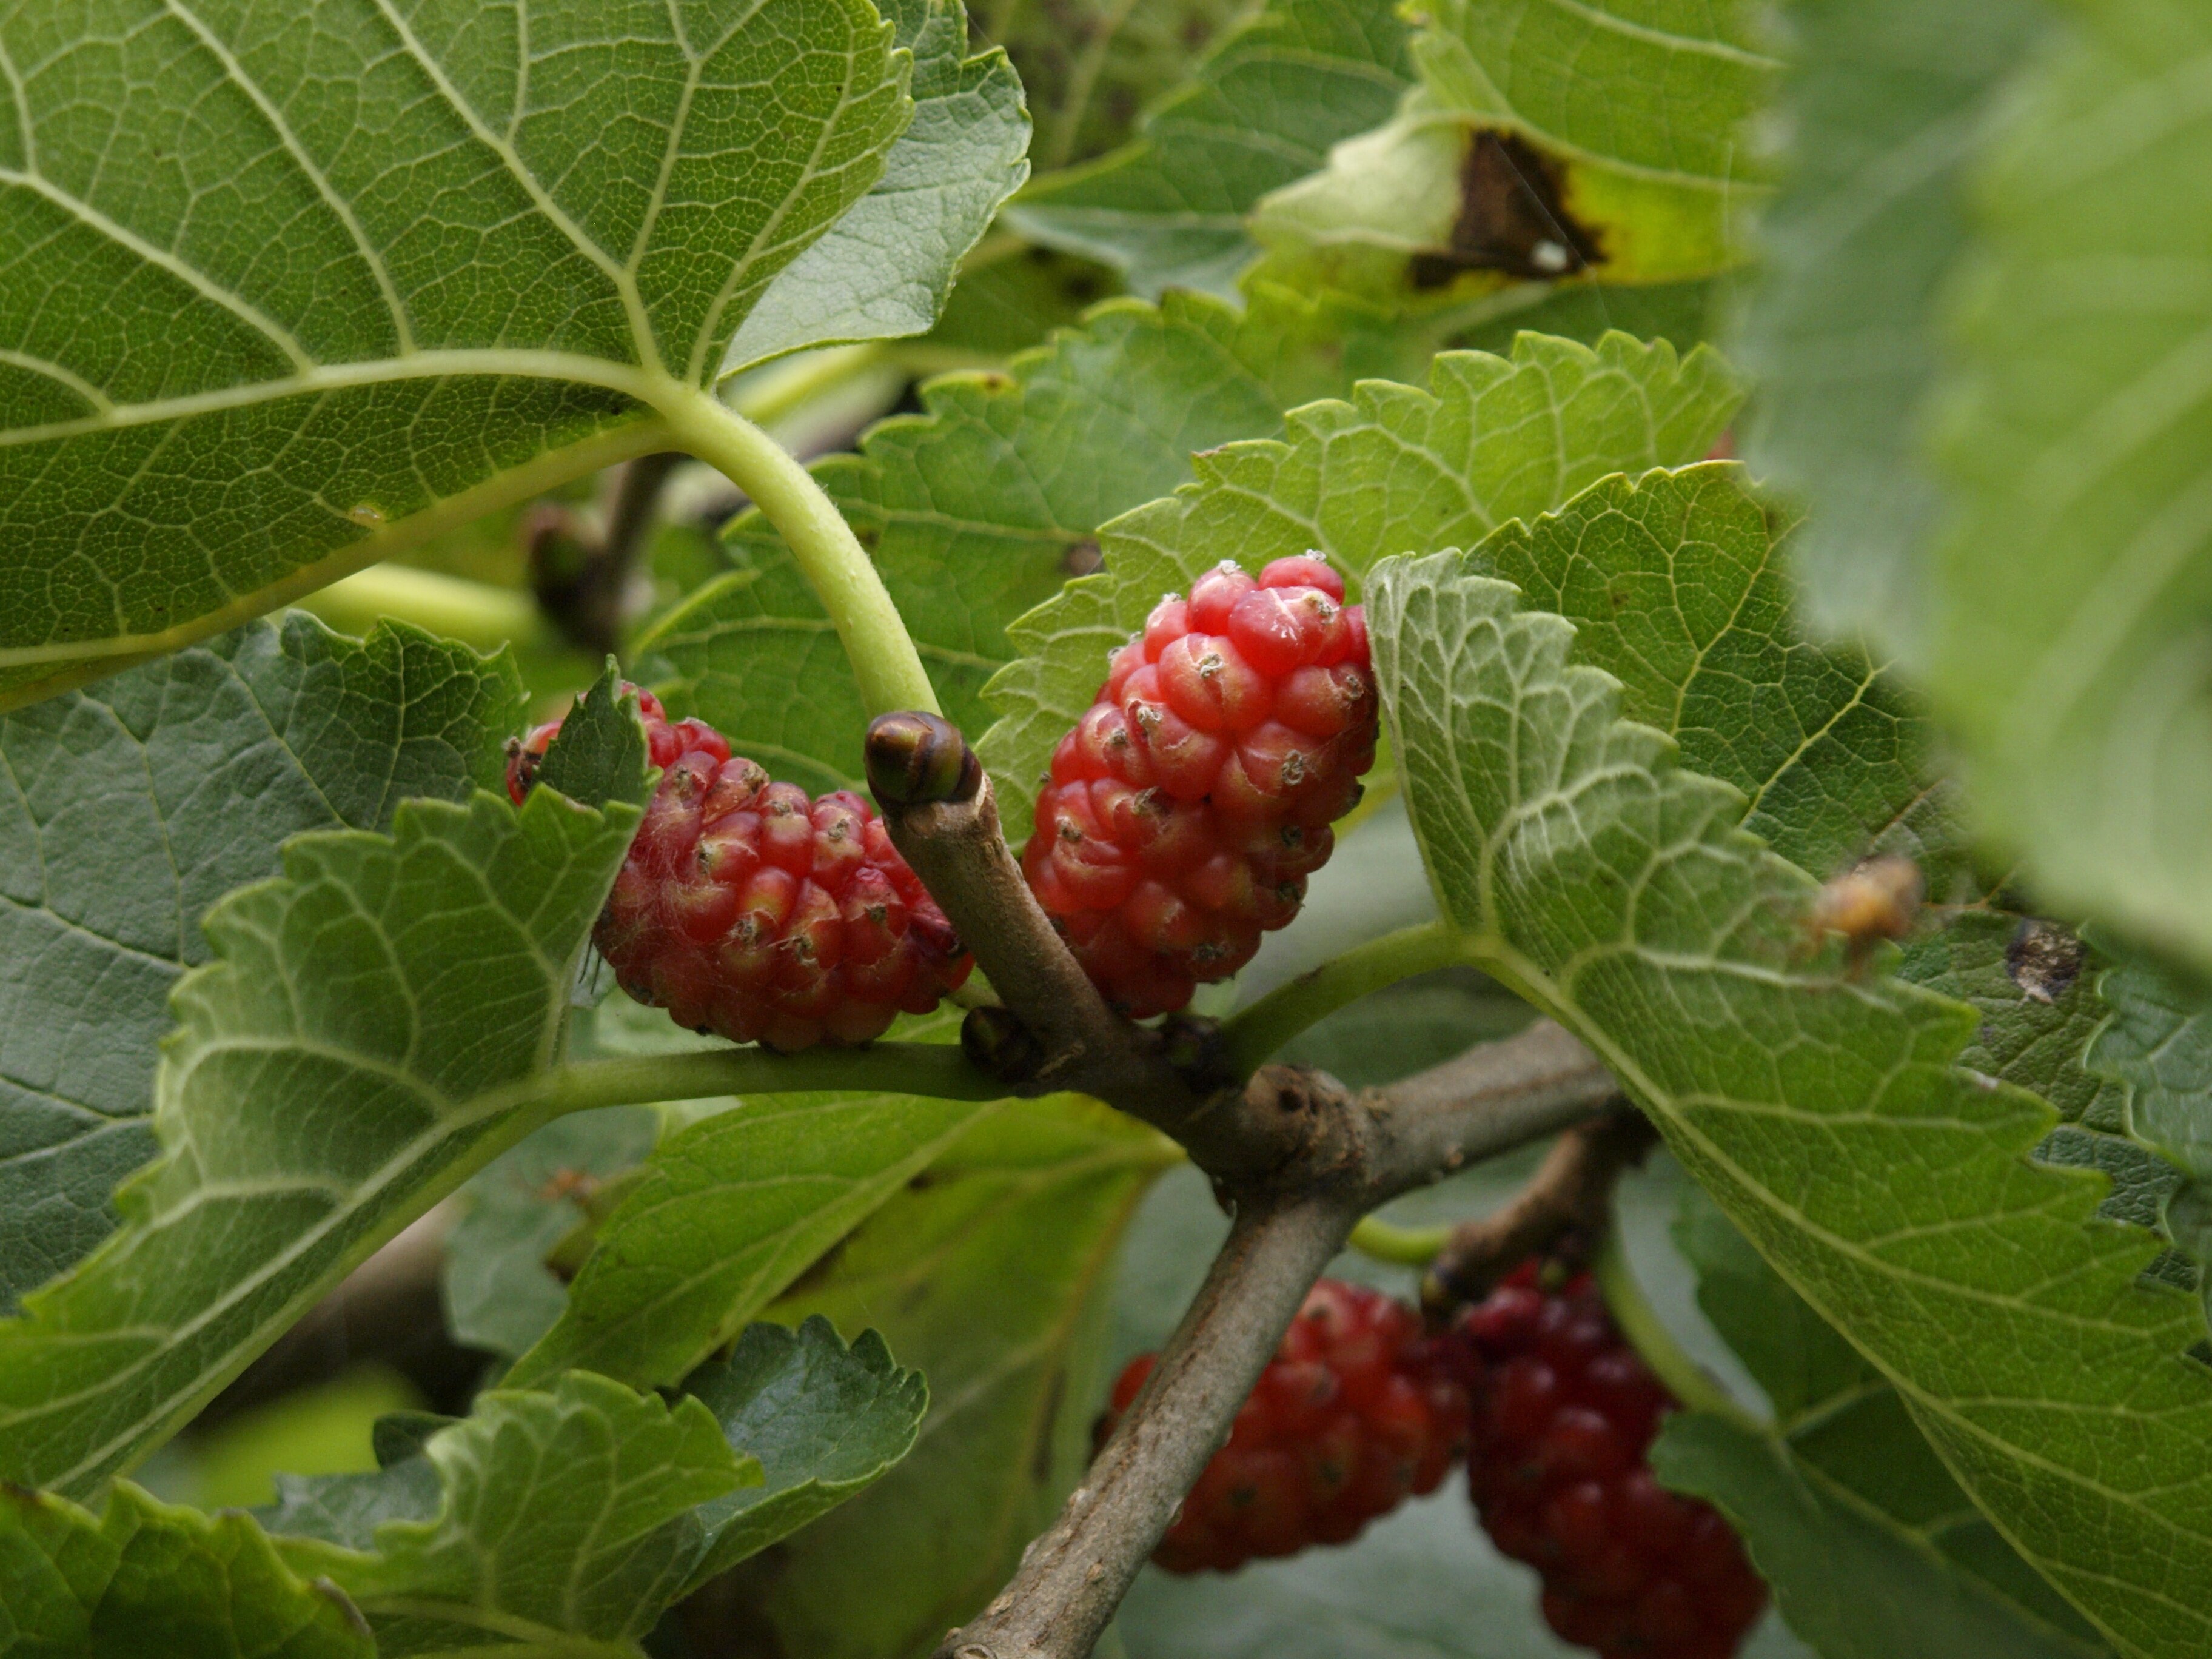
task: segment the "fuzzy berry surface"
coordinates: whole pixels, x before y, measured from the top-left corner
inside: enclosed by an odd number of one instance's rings
[[[1285,1557],[1316,1544],[1342,1544],[1410,1496],[1435,1491],[1465,1447],[1468,1413],[1468,1395],[1443,1364],[1415,1310],[1377,1291],[1326,1279],[1314,1287],[1236,1419],[1229,1441],[1204,1469],[1154,1554],[1155,1562],[1169,1571],[1231,1571],[1255,1557]],[[1132,1403],[1152,1369],[1155,1355],[1133,1359],[1116,1382],[1101,1438]]]
[[[1767,1594],[1727,1521],[1709,1505],[1665,1491],[1648,1468],[1647,1452],[1663,1416],[1677,1404],[1620,1332],[1588,1273],[1547,1291],[1538,1261],[1519,1267],[1484,1301],[1462,1313],[1443,1346],[1475,1404],[1468,1468],[1471,1493],[1482,1524],[1500,1553],[1535,1567],[1542,1579],[1541,1612],[1559,1637],[1611,1659],[1729,1659],[1765,1607]]]
[[[1093,981],[1121,1012],[1137,1019],[1183,1007],[1198,984],[1228,978],[1251,959],[1264,933],[1288,924],[1334,844],[1330,824],[1352,809],[1375,753],[1378,707],[1362,608],[1345,604],[1343,579],[1316,555],[1277,560],[1255,577],[1229,563],[1198,579],[1188,599],[1170,595],[1154,610],[1142,634],[1111,654],[1109,677],[1091,707],[1055,750],[1022,863],[1030,887]]]
[[[823,1043],[854,1046],[882,1035],[900,1012],[927,1013],[963,981],[973,965],[941,911],[896,849],[867,801],[842,790],[811,799],[799,786],[775,781],[709,726],[693,718],[671,722],[657,697],[636,691],[652,762],[663,774],[592,935],[624,992],[688,1028],[789,1052]],[[520,804],[560,722],[536,727],[509,755],[508,793]]]

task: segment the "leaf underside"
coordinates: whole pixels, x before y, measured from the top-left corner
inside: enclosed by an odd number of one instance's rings
[[[1390,729],[1432,884],[1470,952],[1589,1041],[1661,1126],[1674,1152],[1791,1285],[1877,1364],[1961,1482],[2028,1559],[2130,1653],[2193,1652],[2212,1621],[2212,1388],[2183,1352],[2204,1330],[2190,1299],[2136,1281],[2157,1243],[2142,1232],[2090,1224],[2102,1183],[2026,1162],[2053,1118],[2046,1104],[2012,1087],[1974,1079],[1954,1065],[1976,1024],[1971,1010],[1893,981],[1844,977],[1833,953],[1808,961],[1797,923],[1812,896],[1808,879],[1740,830],[1746,799],[1730,785],[1680,769],[1665,734],[1622,720],[1620,682],[1568,659],[1574,629],[1557,617],[1521,611],[1515,589],[1480,574],[1480,554],[1394,561],[1370,586],[1370,622]]]
[[[395,623],[355,642],[299,614],[240,630],[76,693],[0,718],[0,1311],[89,1252],[114,1224],[110,1197],[120,1180],[155,1154],[150,1122],[158,1044],[169,1025],[168,995],[182,972],[209,959],[200,918],[226,891],[276,873],[280,845],[297,832],[341,828],[384,830],[404,798],[459,799],[471,787],[498,787],[501,738],[520,723],[523,699],[514,667]]]
[[[625,802],[592,811],[539,788],[520,811],[483,792],[463,805],[416,799],[400,806],[390,836],[343,830],[295,837],[284,848],[283,876],[235,891],[204,922],[215,958],[183,978],[172,997],[179,1027],[164,1043],[154,1124],[165,1153],[118,1194],[123,1226],[74,1273],[25,1298],[25,1316],[0,1323],[0,1475],[75,1496],[142,1458],[358,1261],[536,1123],[532,1084],[550,1063],[575,966],[640,814]]]

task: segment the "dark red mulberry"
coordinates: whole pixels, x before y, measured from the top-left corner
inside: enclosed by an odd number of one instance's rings
[[[1587,1273],[1547,1291],[1536,1261],[1520,1266],[1484,1301],[1462,1313],[1443,1346],[1475,1403],[1468,1468],[1471,1493],[1482,1524],[1501,1553],[1535,1567],[1543,1578],[1542,1613],[1562,1639],[1595,1650],[1605,1659],[1729,1659],[1766,1605],[1766,1591],[1724,1518],[1707,1504],[1667,1492],[1655,1480],[1645,1459],[1662,1417],[1677,1404],[1620,1332]]]
[[[1344,1544],[1409,1496],[1434,1491],[1465,1448],[1468,1406],[1464,1390],[1443,1368],[1414,1310],[1377,1291],[1324,1279],[1315,1286],[1237,1417],[1230,1439],[1201,1474],[1153,1557],[1172,1572],[1234,1569],[1252,1558],[1288,1556],[1313,1544]],[[1103,1431],[1133,1402],[1153,1365],[1154,1355],[1131,1361],[1115,1384]]]

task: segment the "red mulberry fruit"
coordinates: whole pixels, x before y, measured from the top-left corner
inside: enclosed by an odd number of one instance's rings
[[[1334,843],[1329,825],[1352,808],[1375,752],[1378,708],[1362,609],[1343,604],[1344,582],[1317,555],[1274,561],[1256,579],[1228,563],[1199,579],[1187,600],[1170,595],[1154,610],[1142,634],[1111,655],[1109,677],[1092,706],[1056,750],[1023,863],[1030,885],[1094,982],[1115,1007],[1138,1019],[1184,1006],[1198,984],[1230,977],[1254,956],[1263,932],[1286,926]]]
[[[678,1024],[788,1052],[824,1042],[854,1046],[879,1036],[902,1011],[925,1014],[964,981],[972,965],[943,914],[897,852],[866,801],[846,790],[811,799],[798,786],[772,781],[757,763],[732,754],[724,737],[696,718],[671,722],[654,696],[637,692],[652,763],[663,775],[592,935],[623,990],[640,1002],[666,1008]],[[507,772],[509,793],[520,804],[560,723],[539,726],[513,750]]]
[[[1155,1553],[1154,1561],[1169,1571],[1231,1571],[1254,1557],[1284,1557],[1314,1545],[1346,1543],[1410,1495],[1433,1492],[1465,1448],[1468,1409],[1466,1393],[1443,1367],[1414,1310],[1380,1292],[1337,1280],[1316,1284],[1235,1419],[1230,1440],[1205,1468]],[[1155,1361],[1149,1353],[1131,1362],[1116,1382],[1102,1434],[1134,1400]]]
[[[1543,1580],[1542,1613],[1559,1637],[1611,1659],[1729,1659],[1766,1604],[1766,1593],[1727,1521],[1709,1505],[1665,1491],[1650,1473],[1646,1454],[1662,1417],[1677,1404],[1618,1330],[1588,1273],[1549,1293],[1540,1288],[1538,1262],[1521,1266],[1484,1301],[1464,1313],[1443,1346],[1475,1402],[1468,1475],[1481,1522],[1500,1553],[1535,1567]]]

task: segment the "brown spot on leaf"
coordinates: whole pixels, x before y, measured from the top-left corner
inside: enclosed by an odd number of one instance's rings
[[[1558,165],[1516,133],[1474,128],[1469,133],[1460,178],[1460,210],[1447,247],[1415,255],[1409,273],[1413,287],[1423,289],[1444,287],[1466,270],[1489,270],[1533,280],[1553,279],[1579,271],[1604,258],[1595,230],[1573,220],[1563,207]]]
[[[2079,975],[2086,957],[2086,948],[2071,932],[2057,923],[2033,918],[2022,919],[2006,950],[2006,968],[2009,977],[2028,1000],[2046,1005],[2056,1003],[2066,994]]]
[[[1085,539],[1073,544],[1067,548],[1061,561],[1064,571],[1070,576],[1087,575],[1101,569],[1103,564],[1103,553],[1097,542],[1093,539]]]

